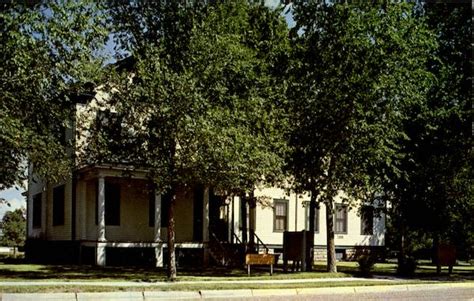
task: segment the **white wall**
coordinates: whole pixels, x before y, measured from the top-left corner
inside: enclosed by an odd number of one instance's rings
[[[45,188],[45,183],[35,176],[32,165],[30,163],[29,172],[28,186],[27,199],[27,227],[28,238],[39,238],[44,237],[45,233],[45,224],[46,226],[45,214],[42,215],[42,224],[41,228],[33,228],[33,196],[39,193],[42,193],[42,209],[44,214],[45,212],[45,206],[46,194],[42,192]]]
[[[145,181],[126,179],[114,179],[106,178],[106,181],[112,181],[120,183],[120,226],[106,226],[106,238],[108,241],[135,242],[141,242],[145,241],[152,242],[154,238],[154,227],[149,225],[148,216],[149,212],[149,201],[148,188]],[[192,241],[193,235],[193,197],[192,192],[183,190],[177,195],[175,211],[176,242],[187,242]],[[96,180],[88,181],[86,187],[86,217],[85,221],[78,220],[78,224],[86,223],[86,233],[85,238],[88,240],[97,240],[97,225],[95,224],[96,192]],[[167,228],[163,227],[161,230],[161,240],[167,241]],[[82,202],[79,198],[76,202]]]
[[[276,245],[281,245],[283,242],[283,233],[273,231],[273,221],[274,217],[273,208],[273,200],[278,199],[284,199],[288,200],[288,231],[301,231],[305,229],[306,218],[303,203],[310,200],[309,194],[297,194],[293,192],[289,193],[283,189],[275,188],[265,188],[254,191],[255,196],[264,201],[258,203],[256,215],[256,232],[265,244]],[[374,230],[373,235],[361,235],[361,220],[358,212],[358,208],[354,208],[348,211],[347,234],[336,234],[335,237],[336,246],[383,246],[385,243],[384,231],[385,227],[385,220],[384,216],[378,217],[374,216]],[[314,241],[316,245],[326,246],[326,209],[324,204],[320,204],[319,215],[319,232],[315,233]],[[239,202],[238,198],[235,198],[234,213],[235,217],[234,226],[238,230]],[[334,202],[341,203],[340,194]]]

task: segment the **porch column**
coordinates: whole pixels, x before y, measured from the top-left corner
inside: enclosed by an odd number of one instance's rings
[[[230,240],[231,243],[234,243],[235,224],[235,205],[234,207],[235,201],[235,196],[232,195],[231,200],[231,205],[230,203],[231,208],[230,225],[230,229],[231,233]]]
[[[82,180],[78,180],[78,182],[76,185],[76,206],[79,217],[76,221],[77,229],[79,233],[78,233],[77,237],[81,240],[85,240],[87,237],[87,213],[86,186],[86,182]]]
[[[162,203],[161,199],[161,194],[156,192],[155,192],[154,196],[155,202],[155,210],[154,237],[154,242],[157,243],[155,250],[156,263],[156,267],[163,267],[163,245],[161,242],[161,207]]]
[[[256,247],[255,239],[256,221],[256,201],[254,196],[251,192],[249,199],[249,247],[252,251],[254,250],[259,251]]]
[[[209,187],[204,188],[203,203],[203,215],[202,219],[203,223],[203,233],[202,238],[203,240],[204,250],[203,265],[206,266],[209,264],[209,244],[208,246],[209,240]]]
[[[96,251],[96,265],[101,266],[105,266],[105,246],[106,238],[105,231],[106,233],[105,218],[105,181],[103,176],[98,177],[98,220],[97,231],[98,241]]]
[[[232,238],[232,222],[231,215],[232,197],[227,197],[226,200],[226,209],[227,227],[227,241],[230,242],[231,242]]]

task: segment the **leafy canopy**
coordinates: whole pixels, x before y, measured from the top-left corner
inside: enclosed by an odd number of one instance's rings
[[[130,30],[128,22],[121,29],[130,31],[131,35],[118,35],[120,41],[133,56],[133,68],[117,75],[113,85],[116,89],[110,100],[122,125],[118,137],[127,144],[118,152],[110,151],[121,162],[132,162],[136,165],[149,168],[151,176],[160,189],[165,190],[174,185],[193,184],[197,183],[216,187],[228,192],[249,190],[258,182],[266,180],[273,181],[279,177],[283,162],[286,145],[284,134],[287,126],[287,118],[284,111],[285,97],[284,85],[278,83],[283,78],[288,50],[286,25],[278,13],[263,6],[237,1],[202,6],[152,5],[138,8],[128,7],[130,14],[122,14],[124,7],[120,7],[116,19],[122,25],[125,19],[135,25]],[[113,141],[99,138],[98,150],[113,146]],[[158,39],[148,43],[138,42],[151,37]],[[147,28],[146,32],[137,29],[138,24]],[[161,18],[147,19],[153,13]],[[140,14],[132,13],[139,8]]]
[[[19,184],[27,177],[26,169],[28,161],[33,164],[38,175],[54,178],[65,174],[69,169],[70,162],[67,158],[64,140],[65,128],[71,126],[69,122],[73,100],[71,96],[81,93],[84,82],[92,82],[98,76],[104,54],[101,50],[107,37],[103,15],[98,5],[91,1],[40,1],[31,5],[15,2],[0,4],[0,58],[2,62],[0,66],[0,148],[0,189]]]

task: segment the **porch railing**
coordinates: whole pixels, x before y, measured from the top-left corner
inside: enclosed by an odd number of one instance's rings
[[[256,245],[257,243],[256,249],[258,254],[260,251],[260,247],[262,247],[264,251],[264,254],[268,254],[269,250],[269,249],[266,244],[262,241],[258,235],[254,232],[253,234],[256,240]]]

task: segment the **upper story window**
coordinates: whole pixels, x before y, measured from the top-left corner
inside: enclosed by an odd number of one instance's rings
[[[279,199],[281,200],[274,200],[274,232],[282,232],[287,230],[288,228],[288,200],[283,200]]]
[[[53,226],[65,225],[64,224],[65,212],[65,185],[62,185],[57,187],[53,188]]]
[[[347,205],[337,204],[336,203],[335,209],[334,228],[335,234],[347,234],[348,231],[347,226],[348,218]]]
[[[373,235],[373,230],[374,222],[373,224],[374,216],[374,208],[371,206],[362,206],[361,209],[361,235]]]
[[[305,228],[308,232],[309,231],[310,211],[310,203],[311,202],[307,201],[302,203],[305,209]],[[315,209],[314,222],[314,231],[315,233],[319,233],[319,208],[316,207]]]

